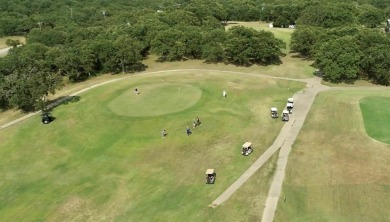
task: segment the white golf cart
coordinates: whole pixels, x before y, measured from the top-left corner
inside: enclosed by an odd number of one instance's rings
[[[242,146],[242,155],[247,156],[253,152],[252,143],[250,142],[245,142]]]
[[[271,109],[271,117],[274,118],[278,118],[277,108],[273,107]]]
[[[206,184],[214,184],[216,176],[216,174],[214,170],[215,169],[207,169],[206,172]]]
[[[293,98],[288,98],[287,104],[286,107],[290,115],[291,113],[292,115],[292,110],[294,107],[294,103]]]
[[[289,111],[287,110],[283,110],[282,117],[282,121],[287,121],[285,122],[289,121]]]

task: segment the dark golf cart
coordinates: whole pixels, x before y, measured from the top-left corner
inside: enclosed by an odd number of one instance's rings
[[[206,172],[206,184],[214,184],[216,178],[216,174],[214,170],[215,169],[207,169]]]
[[[51,114],[51,113],[46,112],[41,115],[42,117],[42,123],[44,124],[48,124],[54,120],[54,118]]]
[[[242,147],[242,155],[247,156],[253,152],[252,143],[250,142],[245,142]]]

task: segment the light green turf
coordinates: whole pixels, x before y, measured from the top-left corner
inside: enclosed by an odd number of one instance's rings
[[[281,196],[275,216],[275,221],[290,221],[294,222],[309,221],[339,221],[348,222],[363,221],[378,222],[387,221],[390,217],[389,207],[390,203],[390,176],[389,172],[390,166],[390,145],[378,142],[369,137],[366,133],[359,101],[373,100],[373,104],[380,101],[374,98],[390,98],[390,91],[384,87],[380,88],[335,90],[319,93],[306,119],[303,127],[290,154]],[[375,112],[367,113],[362,114],[368,115],[371,120],[378,123],[383,120],[383,116],[377,116]],[[388,109],[389,105],[388,102],[382,104],[380,110]]]
[[[114,99],[109,104],[109,108],[117,114],[127,116],[154,116],[178,112],[195,105],[201,97],[202,92],[199,88],[186,84],[164,83],[149,83],[138,87],[138,95],[134,89],[129,89]]]
[[[390,97],[367,97],[360,100],[360,106],[362,111],[364,122],[365,129],[368,135],[379,141],[390,144]]]
[[[273,142],[284,123],[279,119],[272,119],[269,115],[269,108],[274,106],[281,110],[285,104],[285,99],[305,87],[303,83],[264,78],[239,74],[230,74],[213,72],[185,71],[173,73],[153,74],[138,76],[99,87],[80,95],[80,100],[57,107],[52,113],[57,119],[49,125],[41,125],[39,115],[0,131],[0,178],[0,221],[181,221],[238,221],[259,220],[261,216],[261,208],[267,194],[276,159],[275,157],[222,206],[214,209],[207,206],[245,171]],[[142,97],[146,86],[156,89],[160,88],[157,83],[167,83],[193,87],[202,91],[202,95],[196,104],[181,111],[160,116],[130,117],[116,114],[109,108],[109,104],[129,90],[139,87]],[[217,173],[216,185],[205,185],[205,172],[207,168],[214,168]],[[255,150],[250,156],[244,157],[240,154],[241,146],[246,141],[253,142]],[[193,134],[187,138],[185,129],[197,115],[203,124],[193,130]],[[162,129],[166,129],[169,135],[163,140],[160,133]],[[229,93],[226,99],[221,96],[224,89]]]

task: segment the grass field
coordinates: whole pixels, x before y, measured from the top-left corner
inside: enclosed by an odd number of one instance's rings
[[[279,66],[262,66],[240,67],[223,64],[206,64],[200,60],[177,62],[156,63],[157,57],[152,55],[144,63],[149,67],[143,74],[168,70],[184,70],[136,76],[97,88],[82,94],[75,100],[54,109],[53,114],[57,119],[49,125],[41,125],[39,115],[0,131],[0,221],[259,221],[277,161],[276,155],[264,166],[227,201],[216,209],[212,209],[207,206],[232,183],[274,140],[283,124],[280,120],[272,120],[269,116],[269,107],[275,106],[282,111],[286,98],[305,87],[302,83],[258,77],[264,75],[291,78],[311,78],[314,72],[310,61],[302,60],[289,53],[289,42],[293,29],[268,28],[267,23],[253,22],[234,22],[228,26],[239,25],[270,31],[287,43],[286,55]],[[322,93],[317,97],[289,158],[282,195],[276,214],[275,221],[387,221],[390,216],[390,161],[390,145],[384,143],[390,141],[387,121],[390,93],[385,87],[376,87],[364,81],[359,81],[352,86],[362,86],[359,90],[344,84],[326,84],[332,87],[345,87]],[[51,98],[68,95],[91,85],[126,76],[126,74],[97,76],[85,82],[67,85]],[[255,151],[251,156],[245,158],[240,155],[240,145],[248,140],[254,143]],[[18,111],[0,112],[0,125],[24,115]],[[215,168],[217,173],[216,185],[204,185],[206,168]],[[194,129],[190,137],[185,136],[185,129],[197,115],[202,121],[201,127]],[[167,138],[162,139],[160,133],[163,128],[168,132]],[[224,88],[228,93],[228,99],[221,98]],[[136,86],[142,92],[137,96],[134,92]]]
[[[5,43],[7,39],[19,40],[21,43],[25,43],[25,37],[19,36],[8,36],[6,37],[1,37],[0,40],[0,49],[1,49],[5,48],[10,47],[5,44]]]
[[[390,97],[365,97],[360,100],[360,107],[362,111],[362,117],[363,115],[365,129],[368,135],[379,141],[390,144]]]
[[[140,76],[102,86],[80,95],[79,99],[55,108],[53,114],[57,119],[49,125],[41,125],[39,115],[0,131],[0,175],[2,179],[0,185],[0,217],[2,221],[191,221],[248,221],[261,219],[260,208],[267,195],[269,184],[275,166],[276,156],[235,194],[228,202],[214,210],[207,206],[234,181],[274,140],[283,124],[280,120],[270,119],[268,107],[275,106],[280,109],[285,105],[285,98],[304,87],[303,83],[264,78],[248,75],[219,73],[210,71],[200,72],[183,71],[179,72]],[[185,98],[178,110],[173,106],[170,114],[167,107],[160,113],[155,111],[150,115],[150,106],[137,104],[148,104],[143,99],[156,103],[148,91],[155,95],[161,89],[160,100]],[[252,141],[256,151],[249,157],[240,156],[240,147],[244,141]],[[208,168],[215,168],[217,173],[216,185],[206,185],[204,172]],[[201,119],[202,125],[194,130],[190,137],[185,136],[185,129],[197,115]],[[126,111],[131,112],[126,105],[126,98],[131,101],[128,105],[139,111],[126,116]],[[160,133],[165,128],[169,135],[163,140]],[[141,93],[137,97],[132,90],[139,87]],[[227,90],[228,96],[225,100],[221,94],[223,89]],[[179,92],[177,86],[185,88]],[[115,109],[115,105],[123,107]],[[194,92],[197,96],[191,97]]]
[[[390,217],[390,176],[389,172],[390,166],[390,145],[378,142],[367,135],[365,130],[363,118],[358,101],[380,101],[371,99],[379,97],[390,99],[390,91],[383,89],[358,89],[334,90],[322,93],[317,97],[294,146],[290,155],[282,192],[282,196],[286,196],[286,202],[279,200],[275,221],[387,221]],[[371,115],[370,121],[380,121],[378,116]],[[388,105],[380,110],[388,109]]]

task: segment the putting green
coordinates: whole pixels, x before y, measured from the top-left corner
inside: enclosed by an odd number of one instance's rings
[[[188,108],[196,104],[197,101],[201,98],[202,92],[200,89],[192,85],[175,83],[156,83],[152,84],[142,85],[138,87],[140,93],[138,95],[134,92],[134,88],[128,90],[123,93],[110,102],[108,106],[113,112],[119,115],[136,117],[147,116],[155,116],[178,112]]]
[[[389,126],[390,120],[390,114],[389,109],[390,105],[390,101],[389,97],[379,97],[373,96],[371,97],[366,97],[360,100],[360,105],[364,122],[365,129],[368,135],[373,138],[379,141],[390,144],[390,124]]]

